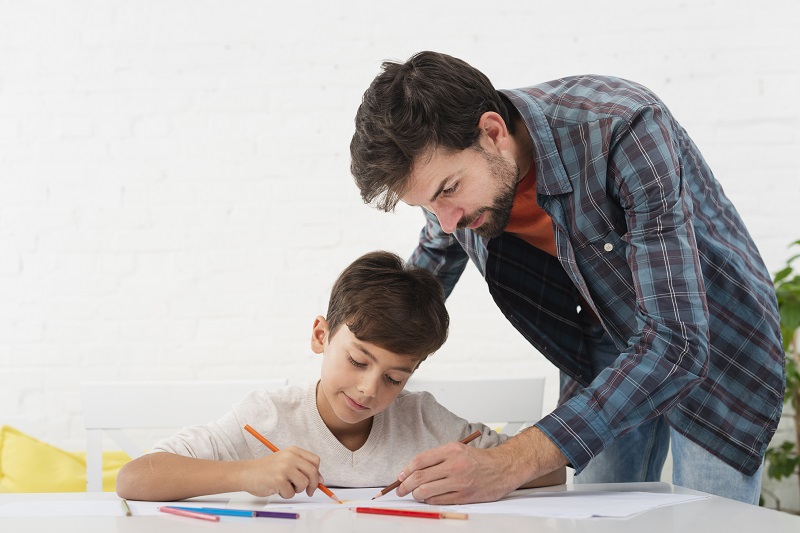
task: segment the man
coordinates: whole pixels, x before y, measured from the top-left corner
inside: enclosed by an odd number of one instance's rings
[[[576,470],[575,482],[657,481],[671,440],[676,484],[748,502],[758,502],[764,452],[780,418],[784,385],[783,356],[774,288],[754,242],[694,143],[656,95],[638,84],[612,77],[590,76],[566,78],[518,90],[496,91],[486,76],[458,58],[424,51],[401,64],[388,61],[363,96],[351,145],[352,171],[364,201],[390,212],[399,201],[424,208],[427,220],[411,262],[434,271],[449,295],[469,259],[480,269],[499,308],[520,333],[562,372],[560,406],[530,429],[494,449],[478,450],[454,443],[416,456],[403,471],[398,493],[436,504],[496,500],[529,480],[568,464]]]

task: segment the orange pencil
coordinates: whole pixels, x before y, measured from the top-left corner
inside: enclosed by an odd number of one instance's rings
[[[376,499],[390,492],[395,489],[401,484],[401,480],[397,480],[386,487],[377,494],[372,500]],[[471,434],[460,441],[463,444],[467,444],[476,438],[481,435],[481,431],[477,430]]]
[[[278,452],[279,450],[277,447],[264,437],[248,424],[243,427],[247,431],[252,435],[273,452]],[[324,493],[339,504],[344,503],[336,497],[333,492],[320,482],[317,487]]]

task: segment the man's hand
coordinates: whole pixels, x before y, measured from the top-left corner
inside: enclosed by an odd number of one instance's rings
[[[555,445],[538,429],[532,428],[492,449],[478,449],[459,443],[451,443],[415,456],[398,478],[403,481],[397,490],[397,495],[402,497],[411,492],[415,499],[431,504],[457,504],[495,501],[530,481],[567,464],[567,459]]]

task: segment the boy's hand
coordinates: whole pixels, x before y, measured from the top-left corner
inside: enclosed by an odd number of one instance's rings
[[[243,472],[243,482],[244,490],[256,496],[263,497],[278,494],[287,500],[297,493],[304,491],[310,496],[314,493],[319,483],[323,481],[318,469],[320,461],[319,457],[305,450],[292,446],[258,459],[245,462]]]

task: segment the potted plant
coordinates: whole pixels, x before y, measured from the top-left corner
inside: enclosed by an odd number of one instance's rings
[[[783,340],[786,357],[786,385],[784,414],[793,416],[794,430],[793,440],[788,440],[778,443],[772,443],[766,452],[767,470],[767,477],[778,481],[796,474],[800,477],[800,355],[798,343],[798,331],[800,327],[800,274],[795,272],[792,264],[800,255],[796,254],[788,259],[785,267],[775,274],[774,281],[778,303]],[[799,240],[789,246],[800,245]],[[779,500],[774,496],[780,509]]]

